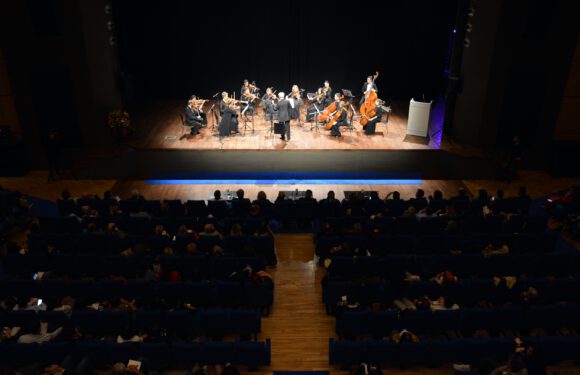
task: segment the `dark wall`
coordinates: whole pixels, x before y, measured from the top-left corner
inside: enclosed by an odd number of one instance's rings
[[[580,2],[557,0],[548,2],[537,0],[516,0],[510,1],[490,0],[485,2],[475,1],[475,15],[468,20],[473,26],[473,31],[467,35],[471,42],[469,47],[464,50],[462,66],[462,92],[458,95],[452,134],[461,143],[493,148],[509,146],[513,137],[518,135],[526,152],[525,159],[536,167],[545,167],[552,149],[551,141],[568,72],[580,26],[577,17],[580,11]]]
[[[24,138],[28,146],[34,165],[43,166],[45,155],[43,150],[49,129],[54,128],[58,130],[64,147],[71,148],[99,146],[110,141],[109,131],[105,124],[105,113],[122,105],[116,86],[116,49],[109,44],[105,10],[106,0],[83,1],[79,0],[20,0],[0,3],[0,39]]]
[[[170,97],[183,98],[194,93],[206,97],[219,91],[238,91],[244,77],[254,81],[261,87],[272,86],[286,92],[294,83],[309,91],[316,90],[326,78],[334,88],[348,88],[358,93],[366,76],[377,70],[381,73],[377,81],[383,98],[434,97],[441,89],[448,48],[448,41],[454,20],[456,1],[443,0],[391,1],[371,1],[362,6],[355,3],[346,4],[334,1],[266,1],[258,0],[239,2],[148,1],[121,0],[113,2],[125,87],[140,101]]]

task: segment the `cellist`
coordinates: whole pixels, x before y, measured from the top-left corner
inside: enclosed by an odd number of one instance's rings
[[[331,129],[331,135],[337,137],[341,137],[340,126],[348,126],[347,119],[347,105],[345,101],[339,100],[337,104],[337,109],[335,113],[331,117],[329,121],[333,122]],[[335,96],[335,97],[339,94],[336,94]]]

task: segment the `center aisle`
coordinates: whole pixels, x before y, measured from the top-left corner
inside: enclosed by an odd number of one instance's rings
[[[334,325],[334,318],[326,314],[322,299],[322,289],[320,281],[324,275],[324,269],[318,267],[314,258],[313,234],[278,234],[276,238],[276,248],[278,259],[278,264],[276,270],[270,270],[274,278],[275,286],[274,303],[269,317],[262,319],[262,332],[261,337],[271,337],[272,355],[272,361],[271,368],[275,370],[311,371],[328,369],[328,339],[333,335]]]

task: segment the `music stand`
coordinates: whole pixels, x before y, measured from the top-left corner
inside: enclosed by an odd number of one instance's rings
[[[210,108],[208,113],[210,117],[211,123],[211,132],[215,132],[219,124],[219,114],[215,103],[213,103]]]
[[[251,119],[252,120],[248,121],[247,115],[245,114],[248,109],[250,109],[251,103],[251,101],[248,101],[245,107],[241,112],[241,114],[244,120],[243,128],[244,132],[244,136],[245,135],[247,128],[252,128],[251,129],[253,134],[254,132],[254,109],[255,108],[251,107]],[[251,123],[251,126],[252,127],[248,126],[248,122],[252,122]]]

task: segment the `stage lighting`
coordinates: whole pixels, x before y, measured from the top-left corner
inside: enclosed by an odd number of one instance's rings
[[[465,38],[463,42],[464,47],[467,48],[470,46],[470,40],[469,38]]]
[[[474,7],[470,7],[467,14],[468,14],[469,17],[473,17],[475,14],[475,9]]]
[[[112,12],[112,6],[110,4],[106,4],[104,8],[105,14],[111,14]]]
[[[466,25],[466,32],[468,32],[468,33],[472,31],[472,27],[473,28],[471,23],[468,22]]]

